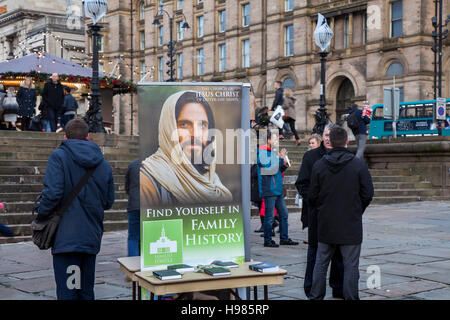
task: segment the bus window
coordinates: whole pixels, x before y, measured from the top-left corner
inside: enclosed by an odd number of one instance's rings
[[[376,109],[375,107],[375,111],[372,118],[374,120],[383,120],[383,107],[377,107]]]

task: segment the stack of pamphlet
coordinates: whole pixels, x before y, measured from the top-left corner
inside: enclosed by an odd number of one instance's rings
[[[221,267],[228,268],[238,268],[239,266],[240,265],[236,263],[231,261],[215,261],[211,264]]]
[[[249,265],[249,269],[254,271],[263,272],[274,272],[279,271],[279,266],[265,262],[262,262],[260,263]]]
[[[182,274],[174,270],[161,270],[157,271],[153,271],[153,275],[157,278],[161,280],[167,280],[180,279],[182,278]]]
[[[229,269],[221,267],[211,267],[203,269],[205,273],[214,276],[219,276],[230,275],[231,273]]]
[[[170,265],[166,268],[169,270],[174,270],[180,273],[191,272],[195,271],[194,270],[194,267],[186,264],[177,264],[175,265]]]

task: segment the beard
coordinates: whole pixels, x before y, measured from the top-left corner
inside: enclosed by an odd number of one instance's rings
[[[194,167],[200,174],[204,174],[208,172],[210,163],[207,163],[204,155],[204,151],[212,141],[207,141],[206,143],[202,143],[199,139],[192,138],[184,142],[181,145],[182,150],[189,159],[191,163]],[[196,150],[191,148],[190,152],[186,152],[185,149],[186,148],[193,145],[194,146],[200,147],[200,150]],[[214,157],[214,151],[212,155]]]

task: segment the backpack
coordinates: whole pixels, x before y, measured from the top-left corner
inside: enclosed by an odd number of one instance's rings
[[[357,115],[357,111],[353,112],[347,117],[347,124],[350,129],[355,130],[359,129],[360,124]]]

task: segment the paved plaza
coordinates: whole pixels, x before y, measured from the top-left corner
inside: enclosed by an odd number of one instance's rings
[[[392,299],[450,299],[450,202],[419,202],[404,204],[370,206],[364,216],[364,238],[360,262],[360,297],[367,300]],[[50,251],[40,251],[31,242],[0,245],[0,300],[34,299],[49,300],[55,299],[55,285]],[[306,266],[307,245],[301,242],[307,239],[307,231],[301,229],[300,214],[291,214],[289,218],[289,237],[300,242],[300,246],[281,246],[277,248],[264,248],[260,234],[252,231],[259,227],[259,218],[253,216],[251,224],[252,259],[278,264],[288,272],[283,285],[269,287],[269,299],[286,300],[306,299],[303,289],[303,279]],[[127,282],[116,261],[120,257],[126,256],[126,245],[127,231],[104,233],[101,251],[97,258],[95,294],[97,299],[109,300],[120,299],[131,299],[131,283]],[[370,270],[380,270],[380,289],[368,289],[368,278],[373,279],[375,275]],[[331,299],[331,289],[328,288],[326,299]],[[369,285],[377,282],[369,281]],[[280,241],[277,234],[276,242]]]

